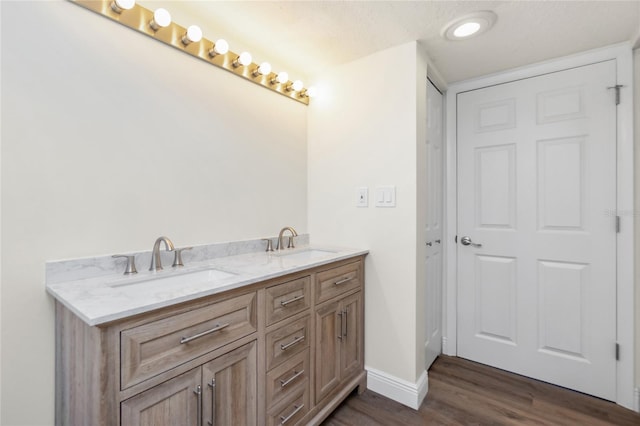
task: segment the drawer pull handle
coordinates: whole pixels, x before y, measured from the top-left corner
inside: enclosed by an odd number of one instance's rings
[[[230,324],[231,323],[227,323],[222,325],[218,324],[213,328],[209,330],[205,331],[189,337],[182,337],[180,341],[181,344],[184,344],[196,339],[221,330],[229,326]]]
[[[298,372],[297,373],[294,369],[294,375],[288,379],[286,380],[281,380],[281,387],[285,387],[288,385],[303,374],[304,374],[305,370],[304,369]]]
[[[286,307],[287,305],[298,301],[304,299],[304,295],[300,295],[286,301],[282,301],[280,302],[281,306]]]
[[[300,404],[298,407],[298,405],[294,405],[294,410],[292,413],[285,417],[286,416],[281,416],[280,419],[281,419],[281,423],[279,424],[283,425],[289,421],[292,418],[301,410],[304,408],[304,404]]]
[[[295,345],[301,342],[305,339],[305,335],[301,336],[295,337],[293,341],[287,344],[281,344],[280,346],[282,351],[286,350]]]
[[[338,286],[348,282],[352,280],[352,278],[348,277],[343,279],[342,279],[338,281],[334,282],[334,285]]]

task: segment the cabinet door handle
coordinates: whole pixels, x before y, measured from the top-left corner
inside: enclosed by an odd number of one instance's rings
[[[348,331],[348,311],[346,308],[343,312],[344,324],[344,331],[343,336],[346,337],[347,337]]]
[[[215,418],[215,396],[216,386],[215,379],[212,379],[210,384],[209,382],[208,385],[211,389],[211,420],[207,422],[210,426],[214,426]]]
[[[352,280],[353,279],[348,277],[343,279],[342,279],[338,281],[334,282],[334,285],[339,286],[337,285],[341,285],[347,282]]]
[[[342,340],[343,322],[343,311],[341,311],[337,314],[340,318],[340,333],[337,337]]]
[[[282,301],[280,302],[281,306],[286,307],[287,305],[298,301],[304,299],[304,295],[300,295],[286,301]]]
[[[299,336],[294,338],[294,340],[287,344],[281,344],[280,346],[282,351],[286,350],[295,345],[299,343],[305,339],[305,338],[304,334],[303,336]]]
[[[198,426],[202,426],[202,418],[201,414],[202,410],[202,390],[201,385],[197,385],[195,390],[193,391],[196,395],[197,399],[197,424]]]
[[[281,422],[280,424],[283,425],[289,421],[292,418],[301,410],[304,408],[304,404],[300,404],[302,405],[294,405],[294,409],[295,408],[293,412],[287,416],[280,416]]]
[[[229,326],[230,324],[231,323],[227,323],[222,325],[218,324],[213,328],[209,330],[205,331],[189,337],[182,337],[180,341],[181,344],[184,344],[196,339],[221,330]]]
[[[294,369],[294,374],[289,379],[285,380],[280,380],[281,384],[281,387],[285,387],[288,385],[303,374],[304,374],[305,370],[304,369],[298,372],[297,373]]]

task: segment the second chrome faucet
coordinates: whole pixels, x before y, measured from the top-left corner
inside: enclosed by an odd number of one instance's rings
[[[289,226],[290,227],[285,227],[281,229],[278,236],[278,240],[276,250],[280,250],[284,249],[283,238],[285,231],[289,231],[291,234],[289,238],[288,247],[286,248],[295,248],[294,241],[294,237],[299,236],[294,228]]]
[[[174,245],[168,237],[162,236],[157,238],[154,244],[152,252],[150,268],[148,269],[151,271],[157,271],[163,269],[161,260],[160,251],[160,245],[163,241],[167,251],[174,251],[175,249]]]

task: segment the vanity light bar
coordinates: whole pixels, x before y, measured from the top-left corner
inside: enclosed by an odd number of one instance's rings
[[[212,41],[203,37],[199,27],[191,25],[188,29],[173,22],[166,22],[170,17],[169,13],[163,9],[160,13],[156,13],[137,4],[132,0],[70,0],[70,1],[119,23],[171,46],[209,63],[233,73],[263,87],[269,89],[289,98],[308,105],[310,96],[315,92],[312,87],[304,88],[299,80],[293,82],[288,80],[288,76],[286,72],[273,73],[268,63],[258,64],[251,62],[251,56],[246,52],[238,54],[228,50],[228,44],[223,40]]]

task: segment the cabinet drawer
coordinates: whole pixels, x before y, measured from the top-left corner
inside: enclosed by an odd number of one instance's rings
[[[327,300],[349,291],[360,288],[362,280],[362,262],[355,262],[346,265],[323,271],[318,273],[316,277],[315,294],[317,303]]]
[[[256,293],[253,292],[177,315],[122,331],[120,336],[121,344],[121,389],[125,389],[204,354],[256,331],[257,326],[256,305]]]
[[[307,348],[305,351],[298,354],[293,357],[286,362],[273,369],[267,373],[267,380],[266,401],[267,407],[277,404],[281,400],[286,398],[301,387],[308,387],[310,374],[309,351]]]
[[[309,391],[307,386],[298,390],[291,398],[286,400],[282,403],[268,411],[267,422],[267,426],[285,425],[288,426],[299,424],[309,410]]]
[[[266,288],[266,311],[267,325],[270,325],[295,314],[303,311],[310,307],[310,277],[308,276],[299,279],[270,287]]]
[[[309,347],[310,333],[310,315],[305,317],[271,332],[266,335],[266,354],[267,360],[266,365],[267,371],[280,364]]]

